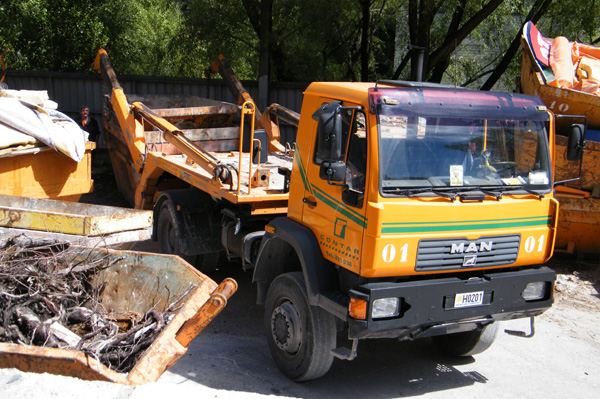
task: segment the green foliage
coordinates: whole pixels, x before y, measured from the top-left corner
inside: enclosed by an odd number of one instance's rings
[[[204,49],[202,64],[205,68],[220,54],[224,55],[235,72],[240,79],[256,79],[258,67],[258,38],[251,25],[241,0],[230,1],[214,0],[188,0],[185,4],[186,28],[190,36],[194,38],[197,47]]]
[[[6,2],[0,7],[0,43],[3,48],[9,48],[5,59],[9,67],[23,69],[33,69],[63,71],[76,71],[84,69],[88,69],[96,50],[106,42],[107,38],[103,31],[103,27],[93,2],[89,0],[74,1],[62,0],[15,0]]]
[[[0,50],[9,49],[5,58],[8,68],[65,71],[89,71],[98,48],[106,48],[117,73],[128,74],[201,77],[206,66],[221,53],[225,56],[240,79],[258,79],[262,1],[269,2],[271,9],[269,35],[270,79],[282,81],[352,80],[391,78],[407,52],[410,43],[408,10],[409,0],[177,0],[4,0],[0,4]],[[498,8],[469,34],[444,62],[443,82],[479,88],[498,64],[511,43],[518,34],[534,0],[504,0]],[[547,15],[537,25],[546,37],[562,36],[591,45],[600,39],[599,24],[600,4],[597,0],[566,0],[552,3]],[[433,23],[424,31],[418,31],[419,40],[427,38],[429,56],[447,41],[450,24],[456,11],[462,11],[461,26],[492,0],[412,0],[421,9],[420,16],[429,16]],[[513,90],[515,77],[520,74],[520,51],[513,59],[494,89]],[[409,79],[410,66],[400,73],[400,79]]]
[[[342,1],[329,2],[309,1],[300,1],[293,7],[283,8],[274,10],[275,15],[273,31],[276,50],[273,59],[273,65],[276,76],[286,80],[310,81],[317,80],[340,80],[352,75],[350,71],[355,63],[351,56],[356,47],[356,37],[347,34],[351,32],[356,33],[357,29],[355,16],[356,12],[352,1]],[[338,18],[331,18],[334,14]],[[288,21],[294,21],[293,25]]]
[[[512,40],[519,34],[526,17],[534,3],[534,0],[505,0],[503,4],[474,31],[470,36],[454,53],[444,81],[479,88],[488,75],[495,67],[508,48]],[[600,35],[598,21],[600,17],[600,3],[595,0],[566,0],[559,2],[553,1],[551,6],[536,25],[543,35],[549,38],[564,36],[570,40],[590,44],[598,40]],[[515,80],[521,73],[521,51],[519,50],[498,82],[494,85],[494,90],[510,91],[515,89]]]
[[[537,25],[541,33],[545,36],[551,38],[559,36],[565,36],[571,41],[577,41],[581,43],[592,44],[599,40],[600,32],[600,3],[596,0],[574,0],[570,1],[554,2],[553,3],[546,17]]]
[[[502,2],[498,9],[482,22],[456,50],[452,56],[450,64],[442,82],[460,85],[477,89],[481,86],[498,63],[512,41],[520,30],[524,22],[524,17],[529,11],[522,0],[511,0]],[[514,80],[520,73],[520,65],[521,59],[520,55],[514,58],[508,71],[495,86],[495,90],[512,91],[515,85]],[[471,9],[468,18],[478,10]]]
[[[178,4],[168,0],[119,0],[115,1],[107,1],[101,8],[102,21],[111,38],[105,46],[114,67],[118,72],[130,74],[176,76],[200,76],[201,67],[192,60],[194,55],[202,54],[202,48],[194,48],[190,37],[186,34],[183,16]]]
[[[325,2],[320,0],[280,0],[272,2],[272,23],[270,39],[271,57],[271,79],[285,81],[356,80],[360,79],[360,60],[359,55],[361,24],[360,0],[334,0]],[[215,57],[219,54],[224,54],[239,78],[246,79],[258,79],[259,42],[257,22],[258,16],[247,11],[259,12],[261,0],[235,0],[226,2],[215,0],[188,0],[186,10],[187,24],[198,39],[206,46],[207,52]],[[396,6],[401,2],[396,0],[371,0],[371,42],[370,71],[377,76],[388,77],[393,66]]]
[[[5,60],[8,68],[73,72],[89,71],[99,48],[106,48],[117,72],[131,74],[200,76],[202,70],[193,59],[203,52],[203,48],[196,46],[191,37],[187,35],[182,14],[178,4],[168,0],[13,0],[0,4],[0,45],[8,50]]]

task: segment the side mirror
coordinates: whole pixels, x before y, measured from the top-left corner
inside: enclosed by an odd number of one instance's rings
[[[580,161],[582,157],[583,153],[583,149],[585,145],[585,125],[581,124],[573,124],[569,135],[566,156],[568,161]]]
[[[336,161],[332,162],[328,161],[322,161],[320,168],[320,178],[329,182],[341,182],[345,181],[346,169],[346,164],[341,161]]]
[[[334,161],[340,160],[342,155],[342,121],[340,111],[341,105],[341,101],[334,101],[320,107],[311,117],[318,121],[317,134],[317,150],[318,158],[323,160],[328,159]]]
[[[566,157],[568,161],[579,161],[579,177],[555,182],[554,186],[561,185],[567,183],[581,180],[583,172],[583,150],[585,147],[585,143],[586,125],[582,124],[572,124],[568,139]]]

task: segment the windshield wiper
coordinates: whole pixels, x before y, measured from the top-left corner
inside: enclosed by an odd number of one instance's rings
[[[522,190],[528,193],[536,196],[540,199],[544,198],[545,194],[538,192],[540,191],[533,190],[526,188],[521,185],[511,185],[507,186],[483,186],[478,189],[486,194],[486,191],[490,193],[493,197],[495,194],[500,196],[495,198],[500,199],[505,192],[510,191]]]
[[[502,191],[495,191],[495,187],[491,190],[488,188],[479,187],[478,190],[485,194],[486,195],[491,196],[498,200],[500,200],[502,197],[504,192]]]
[[[496,186],[471,186],[449,187],[416,187],[412,188],[404,187],[384,187],[383,192],[392,194],[403,195],[410,197],[424,193],[433,193],[443,197],[450,198],[453,202],[458,196],[463,200],[483,200],[483,198],[477,197],[470,197],[464,193],[474,191],[478,191],[484,194],[484,195],[493,197],[498,200],[500,200],[506,192],[511,191],[521,190],[536,196],[540,199],[544,198],[545,195],[535,190],[528,189],[520,185],[502,186],[498,185]]]
[[[386,187],[383,188],[383,192],[395,194],[400,195],[405,195],[409,197],[424,193],[433,193],[443,197],[450,198],[453,202],[458,195],[457,193],[458,191],[456,187],[435,187],[418,187],[414,188]]]

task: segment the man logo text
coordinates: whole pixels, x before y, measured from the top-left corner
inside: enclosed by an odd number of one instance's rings
[[[460,253],[471,253],[484,252],[488,252],[492,251],[493,244],[492,240],[487,242],[481,242],[478,244],[474,242],[469,243],[467,247],[465,247],[466,243],[461,243],[459,244],[453,243],[451,247],[451,254]]]

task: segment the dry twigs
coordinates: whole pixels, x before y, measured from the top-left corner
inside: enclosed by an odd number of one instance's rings
[[[0,239],[0,341],[19,344],[79,350],[93,356],[106,366],[119,372],[128,372],[134,367],[137,360],[156,338],[164,326],[169,322],[185,294],[178,300],[174,302],[162,313],[151,308],[145,315],[132,315],[126,320],[116,320],[109,317],[99,298],[104,285],[94,282],[93,276],[112,265],[108,257],[84,257],[84,261],[75,261],[73,251],[67,251],[69,244],[49,239],[33,239],[22,235],[6,239]]]

